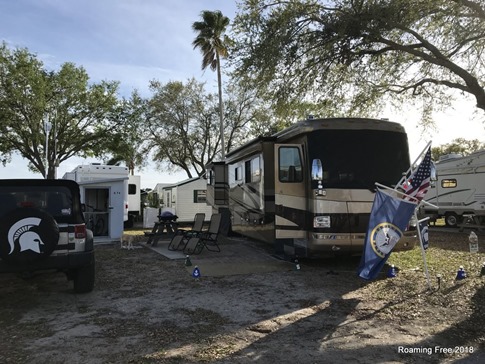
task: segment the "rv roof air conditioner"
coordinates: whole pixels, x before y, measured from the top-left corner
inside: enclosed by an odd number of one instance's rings
[[[453,159],[459,158],[463,157],[463,155],[456,153],[451,153],[449,154],[440,156],[439,161],[443,161]]]

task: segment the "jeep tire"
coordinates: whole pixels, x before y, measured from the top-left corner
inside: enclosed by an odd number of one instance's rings
[[[4,215],[0,222],[0,258],[12,264],[28,264],[44,258],[50,255],[56,248],[59,238],[59,228],[55,220],[50,214],[35,208],[18,208]]]
[[[91,264],[78,268],[72,271],[72,277],[74,285],[74,293],[88,293],[92,291],[94,287],[95,275],[95,265],[94,260]]]

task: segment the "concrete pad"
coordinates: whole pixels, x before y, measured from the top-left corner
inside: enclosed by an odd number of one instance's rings
[[[271,255],[267,246],[262,243],[255,242],[245,238],[234,238],[222,237],[219,245],[222,252],[211,252],[204,248],[200,254],[190,256],[191,266],[186,267],[189,274],[193,274],[193,269],[197,266],[201,272],[201,276],[221,276],[247,274],[262,273],[280,271],[289,271],[294,269],[294,264],[290,262],[278,259]],[[140,244],[170,259],[177,260],[184,260],[183,264],[185,264],[186,255],[181,251],[171,251],[167,249],[171,240],[162,240],[154,247],[145,243]]]

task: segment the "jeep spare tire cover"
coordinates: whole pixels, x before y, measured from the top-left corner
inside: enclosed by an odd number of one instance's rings
[[[50,255],[57,246],[59,238],[59,228],[53,217],[47,213],[35,208],[18,208],[5,215],[0,222],[0,258],[8,262],[19,263],[29,263]]]

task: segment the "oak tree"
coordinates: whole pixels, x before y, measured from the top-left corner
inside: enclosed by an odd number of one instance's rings
[[[45,70],[44,64],[26,49],[11,50],[4,43],[0,47],[0,152],[7,157],[16,152],[29,161],[29,168],[47,178],[55,178],[56,166],[74,156],[82,157],[99,155],[105,147],[105,142],[116,125],[113,115],[117,101],[116,94],[119,83],[111,82],[90,83],[86,70],[71,63],[63,63],[58,71]]]
[[[302,100],[322,105],[334,116],[347,114],[375,115],[389,100],[400,104],[408,101],[429,114],[435,107],[447,106],[454,98],[467,97],[474,99],[477,109],[485,111],[485,56],[485,8],[482,0],[336,0],[332,1],[314,0],[243,0],[238,15],[233,23],[235,49],[231,50],[233,65],[237,77],[249,80],[273,99],[275,104],[287,105]]]

